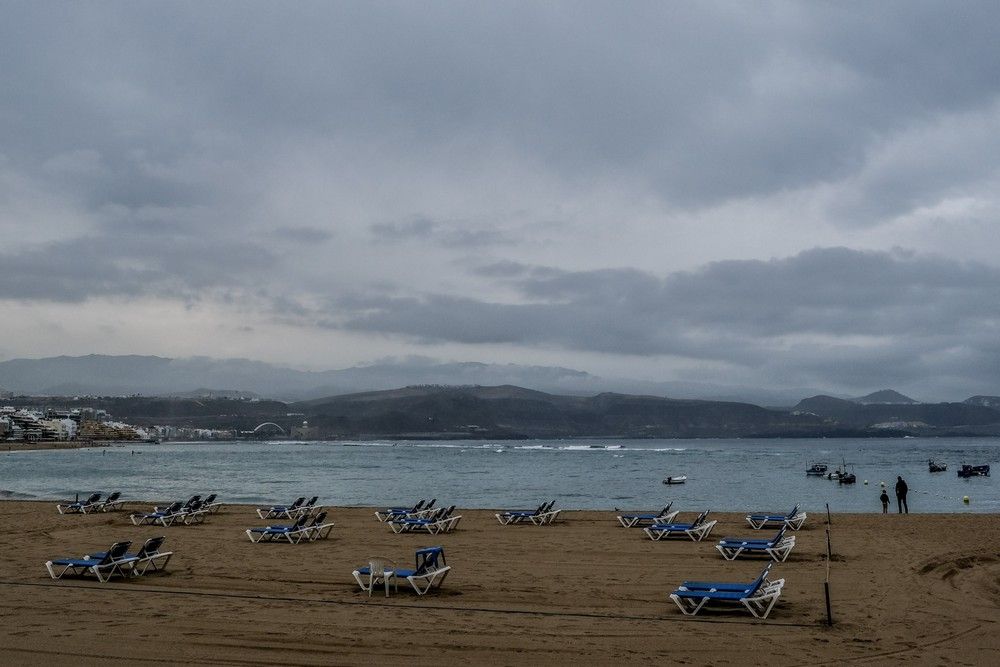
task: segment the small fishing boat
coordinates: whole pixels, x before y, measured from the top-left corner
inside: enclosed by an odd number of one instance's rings
[[[979,476],[990,476],[990,465],[962,465],[961,469],[958,470],[958,476],[964,478]]]
[[[823,463],[816,463],[806,470],[807,476],[821,476],[825,475],[828,471],[828,465]]]
[[[838,484],[852,484],[856,483],[856,475],[853,473],[842,473],[838,480]]]
[[[669,476],[663,479],[663,483],[668,485],[679,484],[684,484],[687,480],[687,476],[683,475],[678,476]]]
[[[947,464],[936,462],[932,459],[928,459],[929,472],[933,473],[938,472],[943,472],[947,470]]]

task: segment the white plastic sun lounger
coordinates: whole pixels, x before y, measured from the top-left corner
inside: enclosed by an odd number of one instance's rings
[[[706,511],[701,514],[691,523],[654,524],[645,528],[644,531],[651,540],[657,541],[677,535],[685,535],[694,541],[700,541],[710,534],[717,523],[715,520],[710,521],[706,520],[710,511]]]
[[[784,583],[784,578],[765,583],[770,564],[755,581],[748,585],[731,583],[687,582],[676,589],[670,596],[684,615],[695,615],[709,602],[733,604],[737,603],[743,605],[755,618],[766,619],[780,596]]]
[[[154,508],[154,512],[142,513],[134,513],[129,516],[131,521],[135,526],[144,525],[157,524],[167,527],[179,521],[183,521],[184,517],[183,505],[179,500],[169,506],[162,509]]]
[[[108,512],[121,510],[124,501],[121,500],[121,492],[116,491],[110,494],[105,500],[96,503],[88,510],[91,511]]]
[[[93,493],[86,499],[82,501],[78,501],[71,503],[57,505],[57,509],[60,514],[83,513],[87,513],[95,510],[100,501],[101,493]]]
[[[542,525],[551,524],[562,510],[553,510],[554,500],[550,502],[541,504],[536,510],[505,510],[494,515],[501,525],[508,525],[521,523],[525,521],[529,521],[535,525]]]
[[[618,521],[622,526],[627,528],[636,527],[641,527],[646,524],[670,524],[680,511],[675,511],[671,512],[672,502],[658,513],[624,513],[617,516]]]
[[[164,571],[174,552],[163,552],[159,550],[166,538],[160,536],[147,539],[141,548],[134,554],[126,554],[127,557],[136,559],[131,569],[131,575],[140,577],[150,571],[155,572]],[[91,553],[86,557],[91,559],[104,558],[107,552]]]
[[[335,522],[326,522],[327,512],[322,511],[313,516],[311,521],[305,527],[308,540],[313,541],[327,538],[335,525]]]
[[[411,507],[404,507],[400,506],[387,508],[383,510],[376,511],[375,515],[378,521],[383,522],[401,518],[415,518],[422,514],[425,510],[436,511],[437,508],[431,508],[432,503],[436,501],[433,500],[425,506],[425,500],[421,499]]]
[[[290,515],[306,502],[306,497],[299,497],[289,505],[285,506],[272,506],[269,508],[257,508],[256,512],[261,519],[278,518],[282,517],[292,519],[294,518]]]
[[[388,524],[394,533],[425,531],[431,534],[448,533],[453,531],[462,519],[462,515],[452,516],[456,506],[453,505],[447,509],[443,508],[438,512],[425,518],[404,518],[392,520]]]
[[[768,526],[783,525],[795,530],[799,530],[804,523],[807,517],[806,513],[800,510],[797,504],[787,515],[763,513],[753,513],[746,516],[747,521],[753,529],[758,530]]]
[[[100,554],[100,558],[86,556],[82,558],[66,558],[50,560],[44,564],[52,579],[60,579],[64,576],[70,575],[77,576],[94,575],[102,584],[108,581],[116,574],[123,577],[129,576],[138,559],[134,556],[126,555],[131,542],[127,541],[113,544],[108,551]]]
[[[291,544],[297,544],[303,540],[311,541],[314,527],[309,525],[309,516],[304,514],[298,517],[293,525],[277,525],[255,528],[250,528],[245,531],[250,540],[255,543],[278,541],[286,541]],[[327,535],[330,530],[326,530]]]
[[[733,560],[742,555],[759,555],[764,554],[770,557],[776,562],[784,562],[794,547],[795,543],[795,536],[785,536],[786,527],[782,526],[776,534],[769,539],[736,538],[728,537],[724,538],[715,546],[726,560]]]

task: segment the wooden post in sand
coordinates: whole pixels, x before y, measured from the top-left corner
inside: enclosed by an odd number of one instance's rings
[[[827,620],[827,626],[833,626],[832,610],[830,592],[830,571],[832,556],[832,548],[830,530],[830,523],[831,525],[829,504],[826,505],[828,520],[826,528],[827,553],[826,570],[826,577],[824,583],[824,590],[826,606]]]

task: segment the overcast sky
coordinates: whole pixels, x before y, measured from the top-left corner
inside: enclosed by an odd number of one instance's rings
[[[1000,55],[997,42],[1000,8],[995,2],[705,2],[233,3],[29,2],[0,4],[0,359],[86,353],[245,357],[316,369],[338,368],[390,356],[561,365],[602,375],[776,387],[811,386],[852,394],[891,386],[924,401],[1000,393]]]

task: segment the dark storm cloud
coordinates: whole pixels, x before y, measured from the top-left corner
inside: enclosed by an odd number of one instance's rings
[[[472,247],[492,245],[508,245],[513,243],[512,239],[501,230],[482,224],[474,224],[459,222],[441,222],[422,217],[402,222],[378,223],[371,226],[370,231],[376,240],[382,242],[392,242],[415,240],[442,245],[448,247]]]
[[[881,141],[936,117],[990,109],[1000,88],[1000,51],[994,47],[1000,7],[991,2],[910,2],[802,4],[800,3],[588,3],[494,4],[471,11],[457,4],[298,3],[294,12],[270,3],[202,3],[74,5],[8,4],[0,28],[5,55],[0,84],[6,92],[1,135],[5,151],[30,171],[35,157],[98,148],[110,177],[86,192],[93,203],[154,204],[203,202],[212,196],[206,182],[165,179],[134,168],[139,148],[150,163],[177,164],[192,156],[242,161],[252,152],[291,138],[338,138],[391,145],[394,152],[418,155],[446,143],[503,145],[539,161],[566,179],[583,179],[614,172],[651,184],[667,201],[695,206],[846,179],[862,169]],[[873,222],[919,203],[926,179],[902,180],[877,176],[857,189],[860,201],[846,211]],[[983,151],[975,158],[981,168],[971,171],[941,155],[925,155],[937,191],[960,186],[997,166],[996,151]]]
[[[333,234],[329,231],[312,227],[286,227],[276,228],[272,234],[272,238],[306,244],[315,244],[324,242],[332,238]]]
[[[826,379],[855,387],[924,376],[957,386],[998,367],[998,272],[990,266],[886,249],[892,244],[926,251],[938,239],[954,240],[953,257],[996,257],[995,239],[978,244],[1000,209],[1000,50],[995,47],[1000,4],[902,1],[873,3],[387,3],[72,3],[6,2],[0,13],[0,299],[40,304],[106,298],[246,299],[257,316],[287,323],[384,334],[422,343],[494,344],[716,362],[785,384]],[[931,231],[900,218],[957,201],[971,209]],[[769,235],[742,247],[754,235],[732,233],[740,223]],[[656,249],[670,244],[672,254],[655,273]],[[813,245],[884,248],[884,253],[829,247],[799,252]]]
[[[229,288],[252,288],[261,271],[272,268],[276,260],[271,252],[255,244],[236,241],[228,244],[222,253],[217,247],[207,246],[196,238],[149,238],[145,236],[105,235],[54,242],[0,254],[0,298],[44,302],[78,302],[93,297],[127,297],[146,296],[195,300]]]
[[[785,377],[800,374],[831,377],[840,381],[911,376],[943,362],[951,355],[968,359],[963,372],[976,374],[993,373],[973,363],[998,359],[995,339],[981,332],[1000,329],[1000,269],[934,257],[832,248],[813,250],[780,260],[715,262],[695,272],[673,274],[663,278],[634,270],[550,271],[548,276],[523,279],[524,269],[500,277],[515,282],[528,303],[503,304],[439,295],[416,298],[377,298],[352,304],[362,314],[345,322],[350,329],[405,335],[428,341],[554,345],[578,350],[640,355],[668,354],[751,367],[784,368]]]

